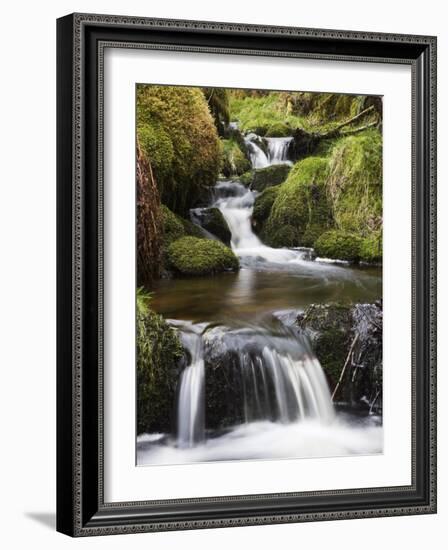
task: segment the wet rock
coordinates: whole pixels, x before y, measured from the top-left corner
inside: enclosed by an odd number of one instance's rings
[[[382,408],[382,305],[380,301],[372,304],[357,304],[352,306],[341,304],[312,305],[297,317],[297,325],[310,339],[313,349],[325,372],[335,401],[345,403],[356,408],[380,412]]]
[[[290,164],[275,164],[265,168],[255,169],[240,176],[239,181],[245,185],[250,187],[251,190],[261,192],[267,188],[283,183],[286,179],[291,169]]]
[[[225,244],[229,246],[231,241],[231,233],[227,223],[219,209],[214,207],[208,208],[195,208],[190,211],[190,215],[192,222],[200,226],[213,235],[214,235]]]

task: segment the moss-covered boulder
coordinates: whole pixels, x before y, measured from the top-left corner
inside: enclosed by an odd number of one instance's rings
[[[181,366],[181,361],[184,354],[182,346],[176,333],[161,316],[152,311],[148,306],[146,297],[139,293],[137,297],[136,326],[137,368],[137,433],[154,432],[172,433],[175,427],[173,415],[177,383]]]
[[[248,186],[253,190],[260,192],[265,190],[266,188],[281,184],[287,179],[288,175],[291,170],[291,166],[287,164],[277,164],[263,168],[252,170],[242,175],[238,179],[242,184]]]
[[[208,208],[199,208],[191,210],[190,214],[194,222],[219,239],[224,243],[229,246],[231,241],[231,233],[227,223],[223,215],[219,209],[215,207]]]
[[[167,206],[163,205],[161,206],[163,229],[163,236],[164,248],[167,249],[171,243],[185,235],[185,230],[179,216],[175,215]]]
[[[274,247],[311,246],[319,235],[332,227],[333,221],[331,207],[327,194],[328,162],[326,158],[314,157],[309,157],[295,164],[286,181],[279,188],[264,230],[264,236],[266,243]]]
[[[314,243],[315,254],[320,257],[340,260],[352,262],[358,262],[361,257],[361,247],[363,243],[363,239],[354,233],[346,232],[338,230],[332,230],[322,234]]]
[[[225,177],[238,176],[251,169],[251,163],[245,151],[240,143],[234,139],[222,140],[222,159],[221,172]]]
[[[310,305],[297,319],[297,325],[310,339],[314,351],[326,375],[335,400],[359,408],[381,412],[382,404],[382,307],[380,302],[370,304],[360,304],[350,305],[342,304]]]
[[[214,121],[203,93],[199,88],[149,85],[137,85],[137,136],[144,155],[150,161],[162,200],[172,211],[185,216],[190,208],[196,205],[205,189],[215,184],[218,175],[221,161],[221,147]]]
[[[184,276],[193,275],[210,275],[226,271],[236,271],[239,267],[239,263],[238,259],[232,250],[219,241],[200,239],[193,237],[184,237],[170,244],[168,251],[168,264],[177,273]]]
[[[381,263],[382,259],[382,231],[377,231],[379,232],[374,233],[363,239],[360,248],[360,260],[367,263]]]
[[[270,214],[273,205],[279,190],[279,186],[273,186],[266,189],[256,197],[254,204],[252,216],[252,226],[255,232],[263,238],[265,226]]]

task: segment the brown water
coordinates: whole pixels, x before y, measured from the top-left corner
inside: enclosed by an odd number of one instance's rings
[[[258,266],[244,267],[237,273],[226,273],[214,276],[177,279],[161,280],[154,290],[152,307],[166,318],[211,322],[228,322],[229,320],[254,321],[267,314],[280,310],[302,310],[312,303],[345,302],[347,303],[370,302],[380,298],[382,293],[382,267],[357,268],[306,260],[286,268],[267,264],[263,270]]]

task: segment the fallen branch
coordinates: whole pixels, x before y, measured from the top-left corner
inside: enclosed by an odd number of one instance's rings
[[[343,379],[346,369],[348,365],[356,343],[358,339],[359,334],[356,334],[352,342],[342,370],[339,379],[333,392],[331,397],[333,402],[333,400],[336,395],[340,385]]]

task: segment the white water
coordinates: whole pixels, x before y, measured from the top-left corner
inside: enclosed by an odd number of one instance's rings
[[[179,331],[183,346],[187,349],[190,354],[191,358],[190,364],[183,370],[180,378],[177,411],[178,445],[182,448],[189,448],[204,440],[204,382],[205,378],[204,369],[204,360],[202,348],[202,339],[198,330],[198,326],[188,323],[188,330]]]
[[[225,219],[231,232],[231,246],[235,253],[242,259],[247,257],[251,257],[265,262],[285,264],[302,261],[306,252],[302,251],[289,249],[277,249],[266,246],[262,242],[252,230],[251,219],[256,193],[248,189],[238,182],[218,182],[215,187],[215,201],[213,206],[219,208]],[[233,196],[229,196],[232,192]]]
[[[254,134],[250,134],[245,137],[245,143],[248,151],[252,166],[252,168],[256,169],[268,167],[270,163],[266,154],[257,142],[259,143],[260,138]]]
[[[292,163],[288,158],[288,151],[291,143],[293,139],[292,137],[276,137],[274,138],[265,138],[268,148],[268,160],[270,165],[275,164],[281,164],[285,163],[291,165]]]
[[[323,424],[314,418],[289,424],[276,423],[264,421],[240,425],[222,436],[208,439],[195,447],[187,449],[180,449],[168,442],[158,445],[145,444],[142,435],[138,438],[137,461],[138,465],[153,464],[178,464],[224,460],[274,459],[332,457],[356,455],[368,455],[381,453],[383,446],[383,435],[381,426],[377,425],[374,418],[370,417],[363,422],[358,419],[355,424],[349,419],[337,418],[332,423]]]
[[[254,203],[257,193],[248,189],[238,182],[227,181],[229,182],[218,182],[215,186],[215,200],[212,206],[219,208],[225,219],[231,232],[231,247],[240,259],[251,257],[256,260],[272,263],[286,264],[303,261],[305,253],[301,251],[289,249],[277,249],[265,246],[252,230],[251,219]],[[256,143],[260,138],[254,134],[249,134],[245,138],[253,168],[261,168],[276,164],[288,162],[287,153],[292,137],[280,138],[264,138],[268,146],[268,156]]]

